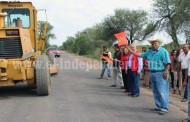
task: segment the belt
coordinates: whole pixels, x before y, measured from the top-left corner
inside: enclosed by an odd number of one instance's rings
[[[158,72],[163,72],[165,70],[151,70],[153,71],[149,71],[153,73]]]

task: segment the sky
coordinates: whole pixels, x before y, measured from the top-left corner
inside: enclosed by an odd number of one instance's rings
[[[120,8],[132,9],[135,10],[140,9],[148,11],[151,11],[152,4],[153,0],[79,0],[32,0],[28,0],[32,2],[36,9],[46,9],[47,11],[48,22],[52,25],[54,26],[53,33],[58,37],[54,40],[50,40],[50,44],[55,44],[59,46],[66,40],[68,36],[74,36],[77,32],[93,26],[98,23],[102,22],[105,17],[109,15],[113,15],[115,9]],[[38,20],[45,20],[45,16],[44,12],[39,12]],[[19,0],[22,1],[26,1],[24,0]]]

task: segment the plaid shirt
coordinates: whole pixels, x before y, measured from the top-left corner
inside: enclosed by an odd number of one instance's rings
[[[149,64],[148,62],[148,66],[150,70],[151,71],[160,71],[164,70],[166,65],[169,64],[170,64],[170,60],[168,51],[164,48],[163,47],[159,47],[157,50],[149,49],[149,50],[145,52],[141,55],[144,60],[148,60]]]

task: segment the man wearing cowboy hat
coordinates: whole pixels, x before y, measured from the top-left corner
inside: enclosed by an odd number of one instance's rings
[[[152,84],[154,98],[156,106],[156,108],[150,110],[153,111],[157,111],[160,115],[164,115],[168,112],[169,102],[169,86],[168,77],[168,73],[170,66],[170,60],[168,51],[165,48],[161,47],[161,45],[163,41],[160,39],[151,39],[153,40],[149,40],[149,42],[151,45],[151,49],[150,49],[143,53],[139,53],[133,52],[128,46],[129,51],[133,54],[137,56],[141,57],[145,60],[148,60],[149,63],[148,63],[150,71],[151,71],[150,75],[150,79]]]

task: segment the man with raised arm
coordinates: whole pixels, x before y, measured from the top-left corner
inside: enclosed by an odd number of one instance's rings
[[[139,53],[132,51],[128,46],[128,50],[133,54],[137,56],[141,57],[145,60],[148,60],[148,63],[150,71],[150,78],[152,85],[154,98],[156,106],[156,108],[150,110],[153,111],[157,111],[160,115],[164,115],[168,112],[169,102],[169,87],[168,76],[170,65],[170,60],[168,51],[164,48],[160,46],[162,44],[162,40],[160,39],[152,39],[154,40],[149,40],[149,42],[151,45],[151,49],[150,49],[143,53]]]
[[[129,77],[130,87],[130,93],[132,94],[129,94],[133,97],[139,97],[140,95],[140,74],[143,67],[143,62],[142,58],[139,57],[132,54],[130,54],[128,64],[126,69],[128,69],[128,73],[127,71]],[[141,52],[136,49],[136,45],[135,44],[132,44],[130,45],[131,51],[138,53],[139,52]]]

